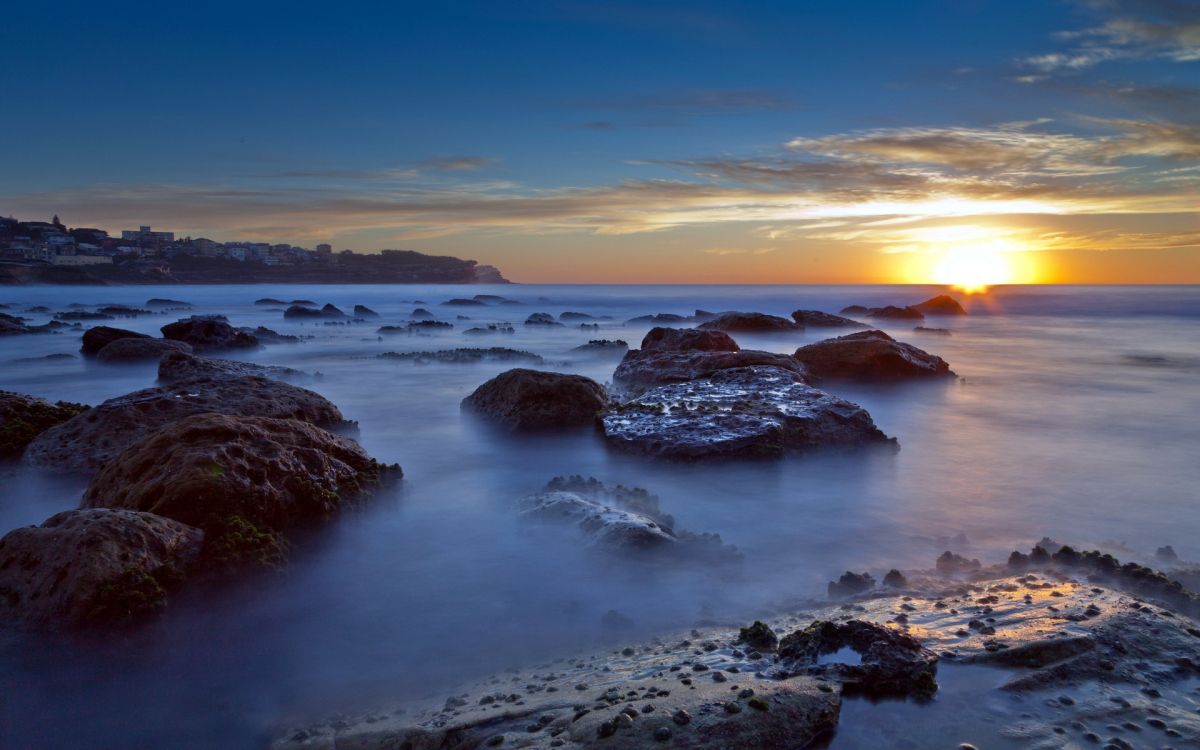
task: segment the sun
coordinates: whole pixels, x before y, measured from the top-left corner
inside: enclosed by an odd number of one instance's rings
[[[978,293],[985,292],[989,286],[1011,283],[1013,276],[1013,269],[1005,253],[985,244],[968,244],[947,248],[941,252],[941,257],[934,270],[935,279],[938,283],[952,286],[966,293]]]

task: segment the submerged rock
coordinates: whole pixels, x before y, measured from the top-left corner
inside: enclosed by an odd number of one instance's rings
[[[601,421],[610,446],[654,457],[680,459],[743,457],[778,457],[789,451],[821,447],[895,443],[880,431],[864,408],[804,384],[800,374],[775,367],[754,366],[721,370],[707,378],[654,388],[629,402],[609,409]]]
[[[898,696],[927,696],[937,691],[936,679],[938,656],[914,637],[878,624],[861,620],[838,622],[822,620],[784,637],[779,644],[779,656],[792,670],[803,669],[809,674],[836,675],[845,691],[877,697]],[[821,655],[834,653],[846,647],[861,655],[861,664],[817,664]]]
[[[454,298],[442,303],[443,305],[450,306],[482,306],[486,304],[484,301],[474,298]]]
[[[867,328],[865,324],[845,317],[814,310],[797,310],[792,313],[793,320],[802,327],[833,327],[856,328]]]
[[[780,317],[756,312],[727,312],[719,315],[707,321],[700,324],[699,328],[703,330],[713,330],[731,332],[761,332],[794,331],[802,327],[795,321]]]
[[[284,319],[341,319],[346,317],[345,313],[334,305],[328,303],[319,309],[315,309],[307,305],[298,304],[294,304],[285,310],[284,315]]]
[[[530,352],[501,347],[489,348],[463,348],[448,350],[425,352],[387,352],[379,354],[376,358],[412,362],[416,364],[442,363],[453,364],[472,364],[487,361],[521,362],[531,364],[544,364],[543,357]]]
[[[280,533],[299,525],[324,521],[390,474],[399,474],[399,467],[385,467],[374,460],[354,441],[298,420],[209,414],[198,414],[178,421],[129,446],[94,477],[83,496],[83,507],[128,509],[149,512],[203,529],[209,536],[204,553],[207,561],[219,566],[279,563],[283,547]]]
[[[123,339],[150,339],[151,337],[145,334],[107,326],[95,326],[84,332],[80,352],[86,356],[93,356],[112,342]]]
[[[279,366],[271,366],[191,355],[186,352],[169,352],[160,359],[158,370],[158,378],[161,382],[168,383],[207,378],[235,378],[251,376],[258,376],[286,380],[308,378],[307,374],[295,369]]]
[[[254,336],[262,344],[284,344],[299,343],[302,339],[298,336],[278,333],[272,329],[262,326],[258,326],[253,328],[247,327],[238,327],[238,331]]]
[[[868,317],[883,319],[912,320],[923,320],[924,316],[920,311],[910,307],[887,306],[883,307],[871,308],[868,313]]]
[[[505,324],[489,324],[485,327],[473,327],[463,331],[464,335],[471,335],[510,334],[514,334],[515,330],[511,325]]]
[[[337,407],[318,394],[295,386],[262,377],[215,377],[183,380],[159,387],[146,389],[111,399],[43,432],[27,448],[23,460],[33,465],[64,470],[95,471],[134,443],[163,428],[189,416],[207,412],[236,415],[296,419],[331,428],[346,423]]]
[[[176,309],[187,309],[192,307],[192,304],[184,301],[175,300],[167,298],[151,298],[145,303],[147,307],[156,307]]]
[[[920,326],[916,326],[913,330],[917,333],[937,335],[947,336],[951,336],[951,331],[947,329],[943,328]]]
[[[939,295],[909,307],[926,315],[966,315],[967,312],[958,301],[948,295]]]
[[[716,563],[741,562],[742,556],[736,548],[723,544],[718,534],[698,534],[674,529],[674,519],[660,511],[658,498],[639,488],[610,487],[593,478],[575,477],[556,477],[542,491],[525,497],[517,505],[522,518],[550,523],[574,525],[585,543],[611,552],[652,556],[657,559],[665,558],[699,560]]]
[[[269,298],[260,298],[254,302],[255,305],[264,306],[281,306],[290,304],[286,301],[267,297]]]
[[[729,335],[721,331],[661,328],[653,328],[643,339],[641,349],[629,351],[613,373],[613,384],[624,393],[634,395],[661,385],[685,382],[707,377],[724,370],[754,366],[768,366],[787,370],[802,377],[806,370],[794,357],[755,350],[741,350]]]
[[[689,322],[689,318],[676,314],[658,313],[660,314],[649,314],[629,319],[626,323],[633,324],[663,324],[682,323]]]
[[[6,622],[47,629],[120,624],[162,611],[169,594],[183,579],[200,553],[204,535],[199,529],[149,513],[124,510],[90,509],[61,512],[40,525],[13,530],[0,539],[0,616]]]
[[[594,424],[598,415],[607,405],[607,396],[602,386],[588,378],[582,376],[521,369],[514,369],[503,373],[481,385],[462,402],[462,408],[471,411],[512,430],[522,430],[576,427]]]
[[[169,324],[161,328],[164,337],[190,344],[197,351],[207,351],[233,349],[257,348],[260,344],[256,337],[233,328],[226,320],[215,317],[193,317]]]
[[[909,344],[897,341],[882,331],[870,330],[822,341],[799,348],[794,355],[815,376],[825,378],[885,381],[929,377],[956,377],[944,360]]]
[[[572,348],[571,352],[576,352],[584,354],[622,354],[628,350],[628,343],[622,340],[597,339],[589,341],[585,344]]]
[[[36,397],[0,390],[0,460],[18,458],[35,438],[47,430],[84,412],[89,408],[85,405],[60,401],[55,403]]]
[[[379,314],[370,308],[360,304],[355,304],[353,310],[353,315],[356,317],[379,317]]]
[[[528,326],[563,326],[553,316],[547,313],[533,313],[525,320],[524,324]]]
[[[184,342],[167,339],[145,338],[122,338],[111,342],[102,348],[96,355],[96,360],[104,362],[128,362],[156,360],[168,353],[177,353],[188,354],[192,353],[192,347]]]

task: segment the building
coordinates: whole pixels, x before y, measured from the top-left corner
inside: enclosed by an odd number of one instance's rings
[[[147,225],[143,225],[137,230],[123,230],[121,239],[125,241],[134,241],[144,244],[159,244],[174,242],[174,232],[156,232],[151,230],[151,226]]]

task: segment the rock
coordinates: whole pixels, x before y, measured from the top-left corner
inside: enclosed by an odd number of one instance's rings
[[[520,304],[516,301],[499,295],[485,294],[475,294],[472,299],[481,302],[491,304]]]
[[[868,316],[873,318],[886,319],[911,320],[923,320],[924,316],[919,310],[909,307],[885,306],[870,309]]]
[[[108,463],[92,480],[83,497],[83,507],[128,509],[149,512],[203,529],[209,536],[204,552],[205,560],[220,567],[251,563],[273,565],[282,561],[282,532],[300,525],[324,522],[347,504],[352,503],[399,467],[386,467],[376,462],[354,441],[298,420],[200,413],[175,422],[133,444]]]
[[[830,327],[867,328],[865,324],[845,317],[814,310],[797,310],[792,313],[793,320],[802,327]]]
[[[948,295],[939,295],[909,307],[926,315],[966,315],[967,311],[962,307],[960,303]]]
[[[88,410],[86,405],[60,401],[55,403],[36,397],[0,390],[0,460],[15,459],[22,454],[30,442],[45,431]]]
[[[840,313],[844,315],[851,315],[864,316],[870,313],[871,308],[860,305],[850,305],[840,310]]]
[[[594,424],[598,415],[607,405],[607,396],[602,386],[583,376],[554,373],[523,369],[513,369],[499,375],[483,384],[462,402],[462,407],[512,430],[522,430],[576,427]]]
[[[308,378],[307,374],[294,369],[280,366],[270,366],[197,356],[181,351],[168,353],[161,358],[158,369],[158,378],[160,382],[171,383],[196,379],[215,378],[235,378],[253,376],[272,378],[282,380],[290,380]]]
[[[700,324],[699,329],[704,330],[713,330],[731,332],[762,332],[795,331],[802,327],[795,322],[781,317],[751,312],[727,312]]]
[[[571,351],[586,354],[622,354],[628,350],[628,343],[622,340],[618,340],[598,339],[599,340],[591,340],[585,344],[572,348]]]
[[[327,304],[318,310],[306,305],[298,304],[294,304],[285,310],[284,315],[284,319],[339,319],[347,317],[344,312],[332,304]]]
[[[836,582],[832,581],[828,583],[827,591],[830,598],[837,599],[851,596],[868,591],[876,586],[872,576],[866,572],[859,574],[847,570]]]
[[[267,298],[260,298],[254,302],[255,305],[264,306],[279,306],[288,305],[289,303],[285,301],[269,297]]]
[[[739,644],[743,643],[752,648],[760,650],[774,650],[778,643],[778,638],[775,632],[765,623],[755,620],[751,625],[740,629],[737,641]]]
[[[956,377],[944,360],[909,344],[897,341],[882,331],[870,330],[822,341],[799,348],[794,355],[813,375],[823,378],[886,381],[921,378]]]
[[[291,305],[298,305],[314,307],[316,304],[314,301],[306,299],[295,299],[290,302]]]
[[[891,569],[885,576],[883,580],[883,585],[893,588],[905,588],[908,583],[906,577],[898,569]]]
[[[639,488],[609,487],[598,481],[575,476],[554,478],[542,491],[525,497],[518,502],[519,513],[525,520],[574,525],[585,544],[611,553],[652,556],[656,559],[668,558],[715,563],[741,562],[743,556],[735,547],[724,545],[717,534],[697,534],[675,529],[672,517],[661,512],[657,497]]]
[[[145,303],[147,307],[159,307],[175,309],[189,309],[192,307],[191,303],[167,298],[151,298]]]
[[[786,452],[821,447],[895,443],[879,431],[864,408],[806,385],[799,374],[775,367],[757,366],[720,370],[707,378],[653,388],[629,402],[611,408],[601,419],[610,446],[653,457],[685,460],[736,457],[780,457]]]
[[[83,310],[73,310],[71,311],[57,313],[53,316],[55,320],[64,321],[110,320],[116,316],[110,314]]]
[[[427,309],[418,307],[414,309],[409,316],[411,319],[422,320],[431,320],[436,317],[429,311]]]
[[[175,352],[185,354],[190,354],[192,350],[191,346],[185,342],[166,339],[146,338],[120,338],[106,345],[96,355],[97,361],[108,362],[129,362],[153,360],[159,359],[166,353]]]
[[[379,317],[379,314],[370,308],[360,304],[355,304],[353,310],[353,315],[356,317]]]
[[[163,428],[191,415],[209,412],[234,415],[296,419],[327,427],[344,426],[345,421],[337,407],[316,393],[263,377],[216,377],[184,380],[114,398],[45,431],[32,441],[25,453],[24,460],[33,465],[71,471],[95,471],[134,443]]]
[[[212,317],[194,317],[166,325],[161,328],[164,337],[190,344],[197,351],[208,351],[234,349],[256,348],[260,345],[256,337],[233,328],[227,321]]]
[[[1178,555],[1171,545],[1166,545],[1157,549],[1154,556],[1161,561],[1174,563],[1178,561]]]
[[[876,697],[899,696],[927,696],[937,691],[936,677],[938,657],[915,638],[899,631],[867,621],[855,620],[838,623],[826,620],[815,622],[803,630],[796,631],[781,640],[778,653],[782,662],[791,664],[792,669],[805,669],[808,673],[834,676],[842,682],[844,691]],[[817,665],[821,654],[834,653],[848,647],[861,655],[861,665],[835,663]]]
[[[284,344],[299,343],[302,339],[298,336],[286,334],[281,334],[273,330],[263,326],[258,326],[253,328],[247,327],[240,327],[236,330],[253,336],[258,340],[260,344]]]
[[[580,321],[603,320],[612,319],[606,315],[598,316],[592,315],[587,313],[570,311],[565,311],[559,315],[559,321]]]
[[[151,337],[145,334],[107,326],[95,326],[84,332],[80,352],[86,356],[95,356],[111,342],[122,339],[150,339]]]
[[[442,303],[443,305],[450,306],[482,306],[486,304],[484,301],[472,298],[471,299],[463,298],[455,298]]]
[[[152,514],[124,510],[92,509],[67,511],[53,516],[41,525],[12,530],[0,540],[0,613],[5,622],[46,629],[120,624],[162,611],[170,591],[179,584],[200,553],[204,536],[201,530]]]
[[[462,348],[449,350],[426,352],[387,352],[379,354],[376,358],[411,362],[417,364],[442,363],[447,364],[473,364],[486,361],[521,362],[531,364],[543,364],[545,360],[540,356],[529,352],[500,347],[489,348]]]
[[[661,314],[645,315],[636,317],[628,320],[627,324],[645,324],[682,323],[690,321],[687,317],[681,315],[660,313]]]
[[[969,559],[947,550],[936,560],[936,569],[943,574],[951,575],[963,573],[968,573],[980,570],[982,566],[978,559]]]
[[[463,331],[464,335],[474,335],[505,334],[511,334],[515,333],[515,329],[511,325],[505,324],[489,324],[485,327],[473,327]]]
[[[143,309],[133,308],[123,305],[109,305],[98,308],[98,312],[115,317],[137,317],[141,315],[151,315],[151,311]]]
[[[949,336],[953,334],[948,329],[922,326],[916,326],[913,330],[917,333],[936,335]]]
[[[613,381],[615,386],[627,395],[636,395],[650,388],[666,384],[686,382],[711,376],[723,370],[756,366],[774,367],[790,371],[802,378],[806,370],[795,358],[784,355],[752,350],[742,350],[725,332],[687,329],[653,328],[644,338],[641,349],[629,351],[614,372]]]
[[[524,324],[528,326],[561,326],[562,324],[557,321],[549,313],[533,313],[525,320]]]

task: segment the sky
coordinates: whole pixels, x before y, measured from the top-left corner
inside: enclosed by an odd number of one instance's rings
[[[332,245],[364,252],[397,247],[497,264],[510,279],[532,282],[829,283],[957,282],[962,277],[1017,283],[1200,283],[1200,0],[955,0],[766,2],[531,0],[472,2],[39,2],[17,0],[5,6],[4,60],[0,67],[0,214],[118,231],[146,224],[192,237]]]

